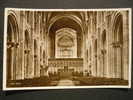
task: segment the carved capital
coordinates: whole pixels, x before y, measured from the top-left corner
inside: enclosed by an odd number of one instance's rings
[[[7,46],[8,48],[12,48],[13,47],[18,48],[19,44],[18,42],[7,42]]]
[[[121,48],[122,47],[122,43],[118,41],[119,42],[114,42],[111,44],[113,48]]]
[[[104,54],[102,55],[106,54],[106,49],[101,49],[101,54]]]
[[[26,49],[25,51],[24,49],[25,54],[29,54],[30,53],[30,49]]]

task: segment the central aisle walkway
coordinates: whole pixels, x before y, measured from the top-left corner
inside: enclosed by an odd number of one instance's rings
[[[63,79],[62,81],[61,79],[57,85],[58,86],[75,86],[74,82],[71,80],[67,79]]]

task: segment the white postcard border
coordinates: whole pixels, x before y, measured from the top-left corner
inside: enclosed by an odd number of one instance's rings
[[[132,67],[131,69],[132,63],[132,56],[131,58],[132,52],[132,9],[130,8],[112,8],[96,9],[35,9],[19,8],[5,8],[4,19],[4,46],[3,51],[4,49],[3,53],[4,51],[3,56],[3,89],[4,91],[13,90],[33,90],[40,89],[38,90],[45,89],[73,89],[88,88],[131,88],[131,77]],[[21,87],[7,88],[6,85],[6,44],[7,40],[6,42],[7,38],[6,39],[7,35],[7,11],[9,10],[24,11],[122,11],[120,10],[127,11],[128,9],[129,13],[129,73],[128,86],[118,85],[109,85],[93,86],[53,86],[37,87]]]

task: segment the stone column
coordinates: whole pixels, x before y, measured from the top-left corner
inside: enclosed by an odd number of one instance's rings
[[[95,50],[94,45],[94,40],[92,40],[92,61],[91,59],[92,65],[91,63],[92,67],[91,65],[92,69],[92,76],[96,76],[96,72],[95,59],[95,54],[94,50],[95,52],[94,48]]]
[[[35,66],[35,77],[40,77],[40,48],[41,44],[40,31],[40,27],[41,29],[40,24],[40,13],[38,12],[36,12],[35,16],[36,20],[35,24],[36,22],[36,25],[35,34],[34,34],[37,46],[36,51],[36,57],[34,58],[36,62],[34,63],[36,63]]]
[[[30,43],[31,41],[30,45],[31,43],[30,47],[30,51],[31,49],[30,54],[31,54],[30,57],[30,67],[31,65],[30,70],[30,78],[34,78],[34,12],[31,12],[31,15],[30,19],[31,17],[30,23],[31,21],[31,35],[30,39],[31,37]]]
[[[129,30],[130,32],[129,27],[129,22],[130,22],[132,21],[128,19],[130,19],[129,14],[131,12],[127,11],[123,11],[122,13],[123,17],[123,63],[122,74],[122,78],[126,80],[128,80],[129,75],[128,77],[129,73],[129,56],[132,56],[130,55],[129,54],[129,49],[132,49],[128,47],[131,46],[129,44],[129,37],[131,37],[131,34],[129,34]]]
[[[19,52],[20,50],[19,56],[20,54],[19,59],[19,64],[20,68],[19,71],[20,69],[19,75],[20,73],[20,77],[19,78],[23,80],[24,78],[24,24],[25,26],[24,19],[25,13],[26,12],[22,11],[20,13],[20,20],[19,33],[19,37],[20,35],[19,40],[20,40],[19,45]]]
[[[120,44],[118,48],[117,46],[117,52],[116,50],[117,54],[116,57],[117,55],[117,65],[116,78],[121,78],[121,69],[123,65],[122,64],[122,56]]]
[[[14,58],[13,60],[14,56],[14,49],[15,48],[11,47],[11,53],[12,51],[11,58],[11,80],[14,80]]]
[[[86,63],[86,32],[85,34],[83,33],[84,34],[83,39],[84,40],[83,43],[83,75],[85,75]]]
[[[106,36],[107,40],[106,38],[107,44],[107,52],[106,57],[107,55],[107,61],[106,59],[107,63],[106,66],[107,64],[107,72],[106,77],[109,78],[111,77],[111,68],[109,67],[111,67],[110,63],[111,64],[110,62],[111,58],[110,60],[111,53],[110,52],[111,46],[110,48],[111,40],[111,35],[109,34],[111,34],[110,30],[111,32],[110,27],[111,23],[111,19],[110,12],[106,12],[106,30],[107,28],[106,33],[107,33]]]
[[[101,32],[99,27],[98,30],[98,34],[97,32],[98,37],[97,42],[98,40],[97,45],[97,77],[100,77],[101,69],[101,58],[100,57],[101,51],[100,38],[100,34]]]
[[[20,75],[19,71],[21,70],[19,64],[19,55],[20,57],[19,52],[19,45],[18,40],[15,44],[16,52],[16,73],[15,77],[16,75],[16,80],[20,79]],[[17,37],[18,39],[19,41],[19,37]],[[18,34],[20,33],[15,33]]]
[[[108,24],[109,29],[109,33],[108,34],[109,38],[107,39],[109,39],[108,44],[109,42],[108,52],[109,56],[107,57],[109,57],[108,61],[109,63],[108,62],[109,72],[109,78],[115,78],[115,69],[114,71],[115,65],[114,63],[115,59],[115,50],[113,42],[114,44],[114,33],[112,29],[113,27],[114,26],[110,24],[112,24],[111,20],[112,22],[112,16],[110,13],[110,15],[109,18],[110,16],[109,21],[109,26]],[[112,26],[112,27],[111,28],[111,26]]]
[[[39,77],[40,73],[40,69],[39,60],[39,55],[40,55],[39,51],[40,49],[39,50],[40,46],[39,42],[40,44],[39,37],[39,27],[38,22],[39,22],[38,18],[39,20],[38,16],[38,12],[35,12],[34,16],[35,20],[34,27],[34,43],[35,45],[34,46],[36,45],[36,49],[35,46],[34,49],[35,47],[34,51],[35,49],[34,54],[35,52],[34,57],[34,77]]]
[[[22,75],[21,71],[22,73],[21,66],[21,62],[22,64],[21,59],[21,55],[22,57],[21,52],[21,45],[20,47],[22,39],[21,38],[22,34],[20,32],[22,31],[20,29],[22,25],[20,24],[21,12],[17,12],[17,16],[18,14],[17,19],[18,27],[14,27],[17,29],[18,29],[16,33],[15,33],[17,37],[14,38],[16,38],[15,47],[17,50],[16,54],[17,52],[16,56],[17,60],[16,58],[16,80],[20,80],[21,78],[21,73]]]

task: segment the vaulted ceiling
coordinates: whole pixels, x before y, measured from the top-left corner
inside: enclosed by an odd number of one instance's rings
[[[56,21],[52,26],[50,30],[52,33],[57,31],[58,30],[62,28],[71,28],[75,30],[79,33],[81,32],[81,28],[79,24],[75,21],[72,19],[66,17],[62,17],[62,18]]]
[[[77,33],[80,33],[81,35],[82,31],[82,26],[83,22],[82,24],[83,16],[84,15],[80,12],[50,12],[49,15],[49,27],[50,25],[49,30],[50,33],[54,33],[58,30],[62,28],[71,28],[77,31]]]

